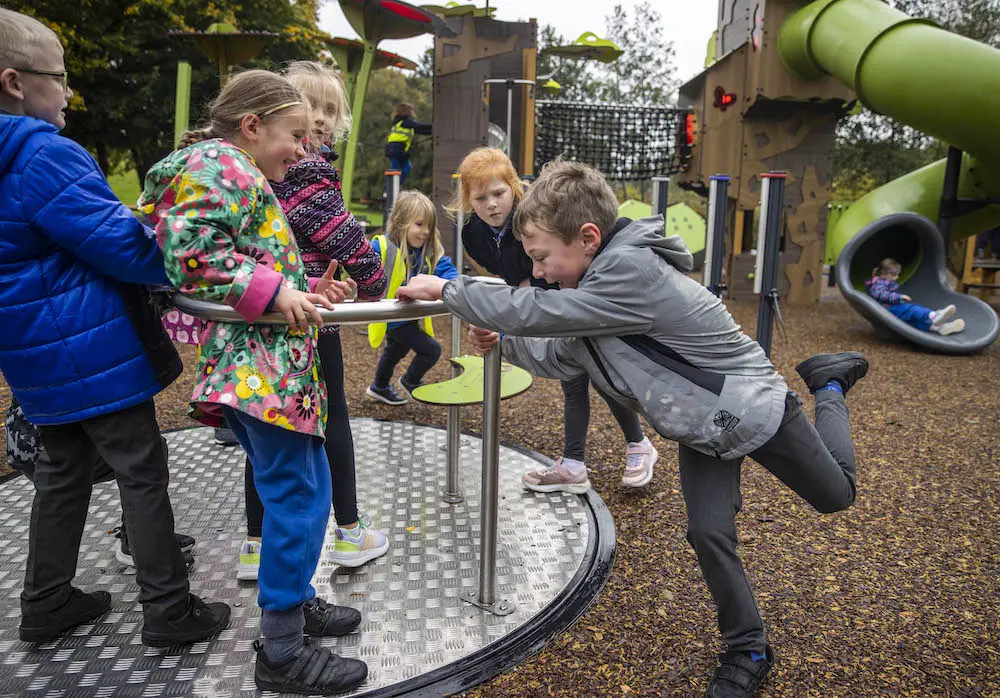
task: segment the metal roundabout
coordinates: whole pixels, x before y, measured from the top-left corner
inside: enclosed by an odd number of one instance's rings
[[[598,495],[538,494],[521,489],[520,474],[551,461],[516,446],[499,444],[500,358],[496,349],[484,358],[484,439],[458,436],[458,407],[449,408],[448,429],[369,419],[351,420],[356,450],[359,506],[390,536],[389,553],[358,569],[338,568],[325,549],[313,581],[320,596],[363,612],[362,626],[350,636],[322,640],[338,653],[364,660],[370,669],[368,681],[348,696],[436,696],[456,694],[518,664],[574,622],[593,602],[610,573],[616,544],[612,518]],[[234,607],[230,627],[209,642],[163,650],[145,647],[140,640],[142,615],[134,576],[114,559],[116,539],[109,534],[121,516],[115,484],[96,484],[79,557],[76,585],[86,590],[105,589],[113,595],[112,610],[98,622],[80,627],[56,641],[38,645],[23,644],[17,637],[33,487],[23,476],[1,484],[0,537],[6,544],[0,563],[0,695],[53,698],[202,696],[216,698],[262,695],[254,686],[252,642],[259,637],[260,610],[256,603],[256,585],[234,578],[239,546],[245,532],[242,450],[215,445],[210,428],[192,428],[165,433],[170,450],[171,494],[177,529],[198,539],[191,576],[191,591]],[[347,304],[323,313],[325,321],[346,324],[447,314],[441,302]],[[198,316],[228,319],[230,308],[179,299],[179,307]],[[330,521],[327,540],[331,551],[334,522]]]

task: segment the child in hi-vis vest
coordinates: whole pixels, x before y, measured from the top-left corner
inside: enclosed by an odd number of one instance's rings
[[[381,256],[384,269],[389,276],[389,286],[386,297],[394,298],[397,290],[416,274],[432,274],[445,279],[454,279],[459,275],[450,257],[444,254],[436,224],[435,206],[428,197],[418,191],[405,191],[400,193],[386,225],[387,234],[376,236],[372,241],[372,246]],[[366,392],[369,397],[390,405],[400,405],[407,402],[407,398],[396,392],[390,383],[395,368],[411,350],[416,354],[399,383],[407,393],[421,385],[424,376],[440,357],[442,347],[433,337],[433,330],[430,317],[421,320],[370,324],[368,330],[370,344],[377,348],[385,339],[385,347],[379,360],[374,380]]]

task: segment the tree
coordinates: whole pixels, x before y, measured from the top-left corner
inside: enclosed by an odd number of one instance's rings
[[[615,5],[611,15],[606,17],[606,38],[616,43],[625,52],[615,62],[601,66],[599,70],[606,78],[602,81],[602,99],[617,103],[662,105],[672,101],[671,96],[677,88],[675,77],[675,53],[672,42],[667,41],[663,33],[664,22],[650,0],[645,0],[636,6],[632,16],[620,5]]]
[[[204,30],[213,22],[228,22],[244,30],[266,30],[282,34],[280,40],[267,42],[261,59],[253,64],[273,68],[288,60],[320,57],[323,35],[316,25],[316,5],[309,0],[216,0],[213,4],[189,0],[12,0],[12,9],[34,16],[54,30],[66,47],[66,63],[74,96],[65,134],[96,152],[101,165],[108,173],[117,153],[127,152],[140,176],[172,147],[177,60],[188,59],[193,67],[191,110],[192,124],[204,119],[206,105],[219,89],[214,65],[199,53],[193,41],[167,35],[170,31]]]
[[[599,82],[592,65],[591,61],[564,58],[544,53],[544,49],[569,44],[570,40],[559,34],[552,25],[543,25],[539,35],[539,54],[535,72],[539,76],[550,76],[562,86],[559,91],[551,95],[546,94],[543,98],[576,101],[595,101],[600,98],[601,91]]]

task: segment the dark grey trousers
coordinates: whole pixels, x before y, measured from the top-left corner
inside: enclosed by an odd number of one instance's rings
[[[568,458],[585,461],[586,443],[590,417],[590,403],[589,390],[591,382],[587,373],[568,381],[560,381],[564,394],[564,431],[565,439],[563,453],[564,458]],[[636,412],[607,396],[595,386],[595,390],[607,403],[621,429],[626,442],[640,442],[643,438],[642,424]]]
[[[114,472],[120,491],[133,559],[146,621],[158,619],[174,605],[186,603],[189,587],[184,559],[174,536],[174,518],[167,492],[168,479],[167,454],[156,422],[154,406],[151,400],[125,410],[64,425],[38,427],[48,456],[36,462],[34,481],[36,491],[31,516],[25,586],[21,596],[22,613],[38,614],[52,611],[67,603],[76,569],[80,545],[87,516],[96,463],[106,462]]]
[[[680,480],[688,514],[688,540],[696,554],[704,577],[717,608],[719,629],[729,650],[763,652],[766,644],[764,626],[754,595],[737,551],[737,531],[734,520],[741,507],[740,478],[742,459],[720,460],[681,445],[679,449]],[[833,391],[821,391],[815,395],[816,427],[809,422],[795,393],[789,392],[786,397],[784,418],[778,431],[764,446],[749,455],[820,512],[832,513],[849,507],[855,500],[855,456],[850,431],[848,410],[843,396]]]

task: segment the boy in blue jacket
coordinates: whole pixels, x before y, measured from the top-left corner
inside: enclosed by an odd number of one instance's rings
[[[180,375],[182,364],[151,305],[143,285],[168,285],[157,241],[114,196],[93,158],[79,145],[58,135],[70,96],[61,43],[40,21],[0,8],[0,270],[0,369],[29,421],[38,426],[48,457],[36,463],[27,567],[21,605],[20,639],[29,642],[46,642],[79,625],[94,622],[110,609],[110,595],[104,591],[86,593],[72,585],[94,477],[95,462],[106,461],[118,479],[144,613],[143,642],[155,647],[205,640],[227,626],[231,609],[223,603],[208,604],[191,594],[183,555],[174,534],[166,455],[155,418],[153,397]]]

